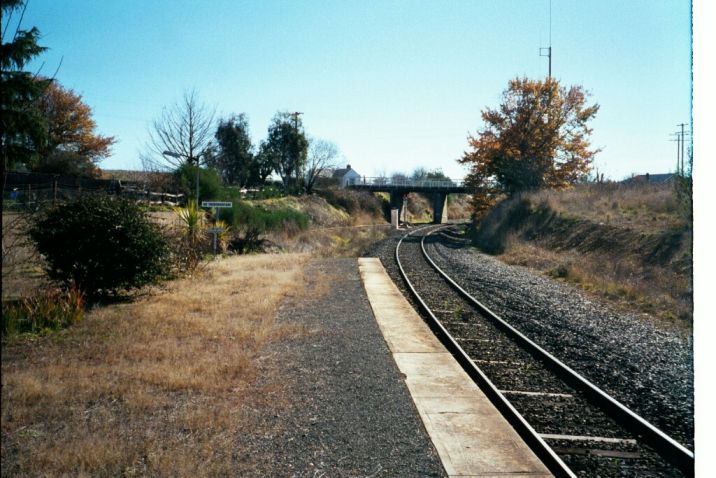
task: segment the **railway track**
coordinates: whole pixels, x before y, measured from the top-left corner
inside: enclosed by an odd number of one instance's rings
[[[425,243],[435,239],[433,232],[446,226],[433,226],[412,231],[399,241],[395,251],[395,261],[408,288],[421,307],[435,333],[534,451],[556,476],[655,476],[659,477],[694,476],[694,454],[633,412],[547,352],[471,296],[434,263],[427,251]]]

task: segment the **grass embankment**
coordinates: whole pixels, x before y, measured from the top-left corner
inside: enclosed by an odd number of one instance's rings
[[[210,263],[200,275],[173,281],[131,303],[117,304],[91,310],[81,323],[53,335],[14,338],[2,346],[2,474],[32,476],[132,476],[136,475],[189,476],[235,475],[251,461],[236,448],[238,430],[252,427],[245,422],[240,407],[260,404],[264,393],[251,388],[256,378],[259,360],[266,344],[303,334],[298,326],[276,322],[278,304],[286,297],[304,293],[303,265],[307,259],[306,255],[287,254],[231,257]]]
[[[692,316],[692,284],[691,225],[670,184],[623,185],[614,183],[581,185],[571,190],[559,192],[549,191],[527,194],[500,203],[483,219],[476,232],[476,242],[484,250],[497,254],[506,262],[535,268],[557,278],[576,284],[585,290],[620,304],[690,329]]]
[[[249,201],[249,205],[266,210],[273,214],[291,211],[294,215],[307,218],[307,226],[303,227],[296,221],[281,222],[280,227],[266,230],[264,249],[270,251],[276,251],[308,253],[323,257],[356,256],[368,245],[385,237],[391,228],[385,217],[384,202],[379,198],[371,194],[345,190],[324,190],[312,195],[298,197],[290,196],[259,201]]]

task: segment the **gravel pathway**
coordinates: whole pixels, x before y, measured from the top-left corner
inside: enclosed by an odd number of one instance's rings
[[[312,278],[327,273],[330,278],[330,292],[320,297],[285,305],[280,314],[280,319],[305,327],[308,332],[302,339],[274,347],[270,367],[284,367],[281,372],[288,405],[278,412],[254,411],[260,424],[254,433],[244,439],[247,453],[255,456],[257,476],[328,477],[441,477],[445,474],[436,452],[424,428],[400,373],[395,364],[374,319],[360,279],[356,259],[326,259],[310,263],[307,273]]]

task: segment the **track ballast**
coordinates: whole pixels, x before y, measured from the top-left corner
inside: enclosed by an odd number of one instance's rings
[[[403,238],[395,257],[402,265],[406,281],[413,286],[425,308],[424,313],[433,315],[440,324],[431,324],[445,342],[451,341],[467,355],[468,366],[479,370],[470,374],[478,380],[484,380],[498,390],[493,397],[501,409],[515,409],[519,418],[507,417],[533,448],[547,447],[537,452],[545,461],[556,474],[562,476],[688,476],[693,474],[693,454],[666,437],[667,445],[660,441],[659,431],[653,432],[629,423],[631,418],[596,405],[604,398],[598,399],[555,369],[555,365],[544,359],[511,336],[472,301],[461,296],[424,256],[421,242],[426,235],[426,251],[439,241],[448,241],[454,246],[458,243],[454,237],[429,235],[436,228],[428,226]],[[394,268],[397,264],[386,264],[387,269]]]

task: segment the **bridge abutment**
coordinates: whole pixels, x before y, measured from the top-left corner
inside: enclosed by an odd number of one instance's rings
[[[405,191],[399,190],[390,191],[390,205],[391,209],[398,209],[398,219],[399,221],[403,220],[403,215],[404,199]]]
[[[433,193],[433,224],[442,224],[448,222],[448,214],[447,193]]]

